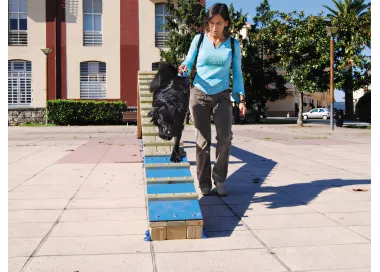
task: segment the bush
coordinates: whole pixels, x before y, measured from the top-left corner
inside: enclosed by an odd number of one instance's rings
[[[367,92],[369,93],[364,94],[359,100],[356,105],[355,112],[357,116],[361,122],[371,122],[371,92]]]
[[[121,101],[113,102],[98,101],[66,100],[51,100],[47,102],[48,121],[57,125],[113,125],[122,124],[122,112],[127,111],[127,104]]]

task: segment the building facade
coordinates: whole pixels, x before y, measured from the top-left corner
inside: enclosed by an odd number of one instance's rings
[[[286,83],[287,91],[287,95],[285,99],[277,100],[273,102],[268,101],[267,104],[268,109],[267,113],[269,117],[287,117],[288,112],[290,117],[297,117],[300,106],[299,105],[299,92],[295,86],[290,83]],[[314,108],[327,108],[330,103],[329,96],[328,92],[318,93],[304,92],[303,97],[303,113],[311,110]]]
[[[126,101],[129,106],[137,106],[137,72],[139,68],[139,0],[9,0],[8,59],[8,108],[31,107],[45,107],[46,99],[90,99],[111,101],[118,100]],[[47,59],[41,50],[47,48],[52,49]]]
[[[168,34],[164,27],[167,15],[164,6],[169,0],[9,0],[8,61],[8,108],[45,108],[46,100],[59,99],[87,99],[111,101],[119,100],[124,101],[131,107],[137,106],[137,71],[153,71],[157,66],[160,59],[160,49],[165,50],[164,45]],[[298,100],[298,93],[292,84],[288,84],[287,99],[268,103],[268,116],[286,116],[288,112],[292,116],[296,115]],[[326,94],[304,94],[304,102],[308,104],[303,110],[308,110],[312,104],[316,107],[327,107]],[[52,50],[47,59],[41,50],[48,48]],[[249,26],[248,23],[241,33],[244,37]],[[176,6],[177,0],[170,0]],[[200,0],[204,5],[205,1]]]

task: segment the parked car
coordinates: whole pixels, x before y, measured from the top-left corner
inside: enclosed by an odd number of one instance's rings
[[[303,113],[303,119],[322,119],[327,120],[329,117],[330,119],[330,110],[326,108],[315,108],[308,112]]]

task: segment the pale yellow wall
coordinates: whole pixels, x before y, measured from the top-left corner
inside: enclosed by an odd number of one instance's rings
[[[34,0],[32,1],[28,1],[28,15],[27,22],[28,28],[27,32],[28,38],[28,46],[8,46],[8,60],[24,60],[31,61],[32,71],[32,102],[31,107],[46,107],[46,76],[45,68],[46,58],[41,49],[46,48],[46,25],[45,20],[46,16],[45,7],[45,0]]]
[[[103,0],[103,11],[102,26],[103,42],[102,46],[83,46],[83,0],[79,0],[75,17],[71,14],[70,1],[66,1],[66,17],[72,19],[67,21],[66,27],[67,51],[67,99],[80,99],[80,62],[89,61],[98,61],[106,63],[107,87],[107,99],[120,99],[120,0]]]
[[[155,3],[162,3],[166,1],[139,0],[139,48],[140,64],[139,71],[152,71],[152,63],[160,61],[159,49],[155,45]]]
[[[277,100],[273,102],[267,102],[268,109],[268,113],[273,112],[283,112],[288,111],[290,112],[295,111],[295,104],[298,103],[299,105],[299,93],[296,87],[291,83],[287,83],[286,86],[288,88],[287,92],[288,94],[286,98],[282,100]],[[310,111],[312,109],[310,105],[311,99],[315,100],[314,101],[314,106],[317,107],[317,99],[319,107],[327,107],[329,104],[329,96],[327,92],[323,93],[314,93],[304,92],[303,97],[303,101],[308,104],[302,108],[304,112]]]
[[[273,102],[267,101],[268,112],[273,111],[294,111],[295,107],[295,99],[293,95],[289,93],[285,99],[277,100]]]

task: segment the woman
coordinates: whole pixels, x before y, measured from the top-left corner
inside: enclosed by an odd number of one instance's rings
[[[194,120],[196,131],[196,155],[197,175],[200,189],[203,195],[210,195],[212,187],[211,177],[216,187],[216,192],[221,196],[227,196],[227,190],[224,182],[227,176],[232,136],[232,110],[230,84],[230,76],[231,62],[232,60],[233,79],[232,98],[239,103],[240,114],[245,117],[246,111],[246,107],[244,97],[244,87],[241,68],[241,49],[238,41],[234,39],[234,55],[232,56],[231,40],[229,36],[229,13],[226,4],[215,4],[207,12],[205,23],[206,33],[198,51],[197,46],[201,35],[197,35],[193,40],[186,59],[178,69],[180,73],[191,71],[198,53],[196,64],[196,75],[193,83],[194,87],[190,91],[190,110]],[[212,113],[214,118],[214,122],[216,129],[216,138],[217,142],[216,149],[216,160],[211,176],[210,148],[211,142],[211,117]]]

